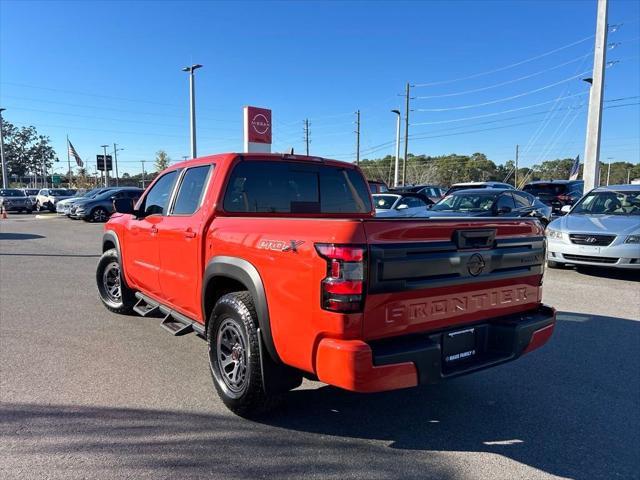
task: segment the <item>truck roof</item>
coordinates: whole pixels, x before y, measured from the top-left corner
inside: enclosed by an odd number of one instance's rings
[[[294,154],[278,153],[253,153],[229,152],[205,156],[179,162],[171,166],[172,169],[187,167],[193,164],[198,164],[205,160],[209,160],[219,162],[230,162],[240,156],[244,159],[249,160],[271,160],[313,162],[320,162],[327,164],[339,166],[347,168],[356,168],[355,164],[316,156],[310,156]]]

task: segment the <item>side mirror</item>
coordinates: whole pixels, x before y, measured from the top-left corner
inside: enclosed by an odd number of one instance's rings
[[[118,198],[113,200],[113,205],[114,209],[117,213],[130,214],[134,214],[134,205],[132,199],[128,198]]]
[[[565,205],[561,207],[561,212],[562,214],[566,214],[570,212],[572,207],[569,205]]]
[[[408,207],[408,205],[406,204],[402,204],[397,207],[396,206],[396,210],[400,210],[407,209]]]

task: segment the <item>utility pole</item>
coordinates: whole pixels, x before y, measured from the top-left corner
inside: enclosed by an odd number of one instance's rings
[[[142,187],[144,190],[145,186],[145,170],[144,163],[145,165],[145,160],[141,160],[142,170]]]
[[[357,128],[356,133],[356,165],[359,165],[360,157],[360,110],[357,110],[356,113],[357,120],[356,121]]]
[[[304,125],[304,129],[306,148],[306,155],[309,156],[309,141],[310,143],[309,136],[310,133],[309,128],[309,120],[305,118]]]
[[[70,158],[69,145],[69,139],[67,134],[67,143],[66,148],[67,152],[68,168],[68,187],[71,188],[72,177],[71,166]]]
[[[110,145],[101,145],[101,146],[104,150],[104,162],[105,182],[105,187],[109,187],[109,177],[107,159],[107,147]]]
[[[630,184],[630,174],[631,170],[629,169],[628,168],[627,177],[627,182],[625,183]]]
[[[397,187],[399,183],[399,164],[400,146],[401,112],[398,110],[392,110],[392,113],[395,113],[397,116],[396,129],[396,147],[395,164],[393,186]]]
[[[610,176],[611,162],[613,158],[614,157],[608,157],[608,165],[607,176],[606,185],[609,186],[610,182]]]
[[[6,189],[8,186],[7,168],[5,160],[4,151],[4,143],[2,131],[2,112],[6,110],[5,108],[0,108],[0,155],[2,178],[2,187]]]
[[[514,180],[514,186],[517,190],[518,186],[518,171],[519,151],[519,146],[517,143],[516,148],[515,159]]]
[[[191,158],[197,158],[196,139],[196,127],[195,104],[195,88],[194,71],[203,66],[199,64],[195,64],[190,66],[182,68],[182,71],[189,72],[190,88],[190,132],[191,154]]]
[[[585,149],[583,177],[585,184],[585,192],[599,186],[599,162],[603,98],[603,89],[606,65],[607,33],[608,28],[607,21],[608,0],[598,0],[597,13],[597,23],[595,39],[594,62],[592,81],[590,93]]]
[[[115,170],[116,182],[116,186],[119,186],[119,178],[118,167],[117,156],[117,152],[125,149],[123,148],[118,149],[116,143],[113,144],[114,148],[114,154]]]
[[[406,172],[408,156],[408,135],[409,127],[410,95],[410,85],[408,82],[406,85],[406,94],[405,117],[405,134],[404,153],[403,170],[402,185],[404,186],[406,182]]]

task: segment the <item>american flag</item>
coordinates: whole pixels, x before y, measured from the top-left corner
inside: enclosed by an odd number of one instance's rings
[[[577,180],[578,178],[580,167],[580,156],[578,155],[575,160],[572,166],[570,173],[569,180]]]
[[[78,166],[79,167],[83,167],[84,164],[81,158],[69,140],[68,143],[68,152],[70,156],[74,158]]]

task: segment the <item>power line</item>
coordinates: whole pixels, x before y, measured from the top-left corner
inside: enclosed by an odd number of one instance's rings
[[[80,108],[87,108],[97,110],[105,110],[142,115],[148,115],[156,117],[158,116],[178,118],[184,118],[184,115],[173,114],[154,112],[149,112],[134,110],[121,109],[110,107],[92,105],[72,103],[49,100],[45,100],[32,98],[9,95],[3,95],[4,98],[9,98],[17,100],[24,100],[39,103],[46,103],[69,106]],[[228,120],[219,119],[215,119],[211,117],[199,117],[213,122],[224,123],[228,123]]]
[[[118,100],[136,103],[140,103],[153,104],[161,106],[170,106],[180,108],[184,107],[181,105],[173,104],[162,102],[153,101],[136,99],[98,94],[89,93],[69,90],[23,84],[22,83],[8,82],[1,81],[0,84],[43,90],[70,94],[74,95],[87,96],[114,100]]]
[[[413,126],[434,125],[452,123],[483,118],[486,118],[528,109],[557,102],[558,98],[557,97],[556,99],[525,106],[505,110],[486,114],[477,115],[460,118],[428,122],[424,122],[412,123]],[[588,94],[588,92],[586,91],[575,94],[559,97],[561,99],[572,98]]]
[[[458,78],[427,83],[415,84],[415,87],[423,87],[447,84],[470,79],[476,78],[509,69],[553,54],[589,40],[595,36],[592,35],[568,44],[549,51],[529,58],[518,62],[494,69]]]
[[[536,76],[581,60],[592,55],[592,53],[588,53],[574,59],[537,72],[506,81],[483,87],[457,92],[445,94],[422,96],[417,96],[416,99],[431,99],[458,96],[484,91],[510,84]]]
[[[482,129],[469,130],[460,132],[448,133],[437,135],[420,135],[414,134],[409,136],[410,139],[417,140],[424,139],[439,138],[469,134],[502,129],[525,125],[536,123],[537,119],[532,121],[523,122],[512,124]],[[361,152],[363,154],[370,154],[394,144],[395,140],[385,142],[366,149]],[[639,102],[628,104],[629,105],[639,105]],[[609,106],[604,109],[614,107],[616,106]],[[340,156],[338,155],[329,155],[332,156]],[[493,123],[492,121],[487,123]]]
[[[562,80],[531,90],[507,97],[502,98],[486,102],[453,107],[429,109],[416,109],[420,112],[439,112],[459,110],[474,108],[500,103],[516,99],[542,91],[578,78],[589,73],[589,71],[584,71],[577,75],[572,76]]]

